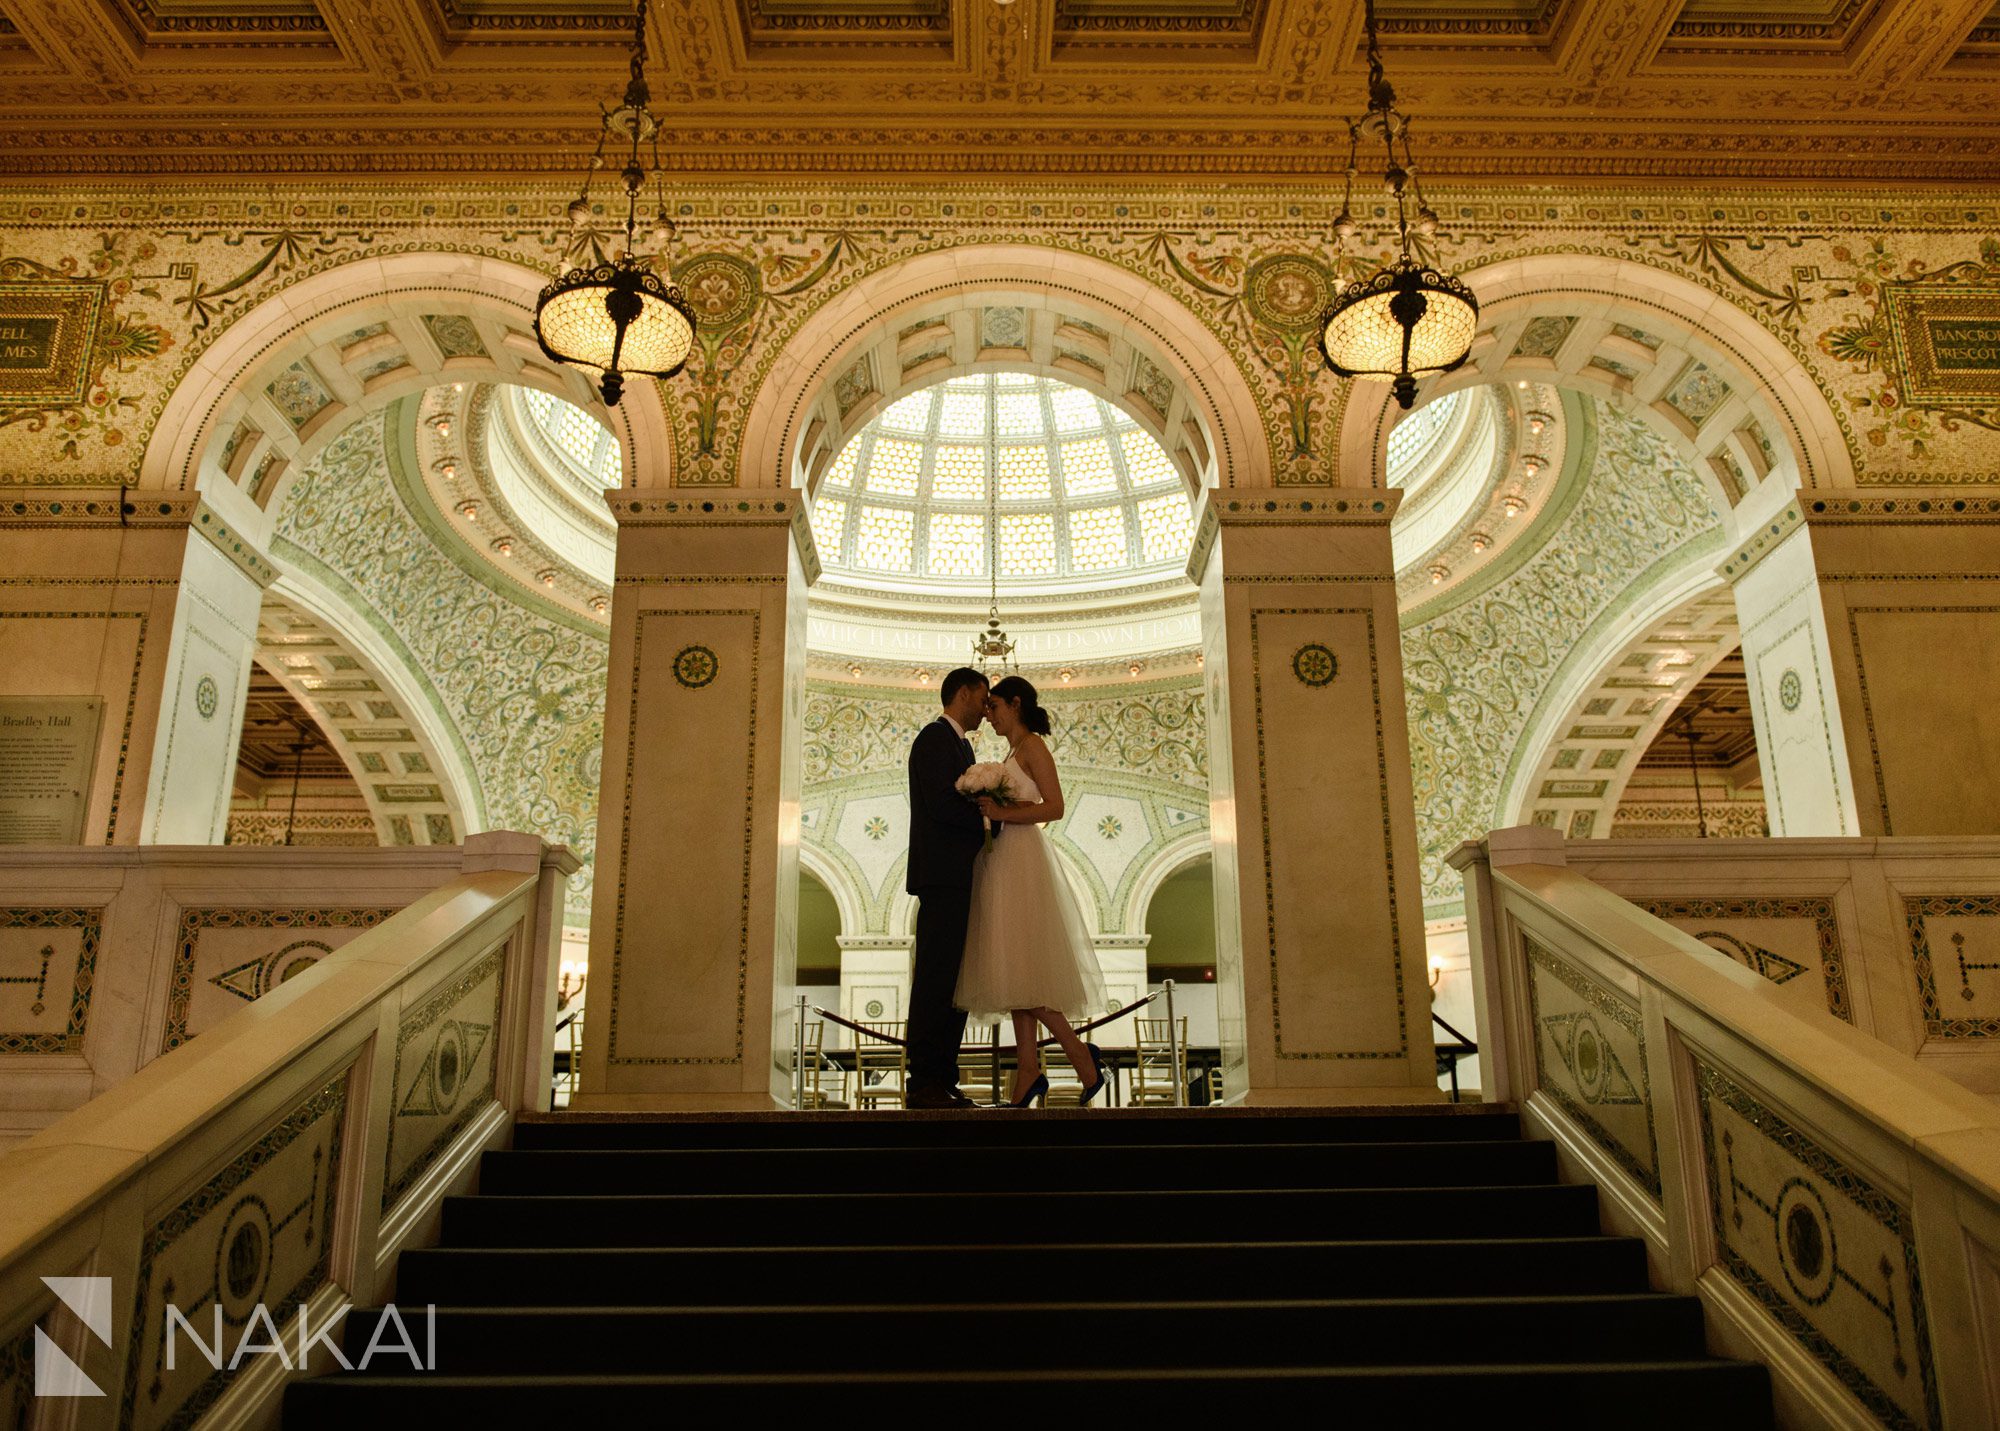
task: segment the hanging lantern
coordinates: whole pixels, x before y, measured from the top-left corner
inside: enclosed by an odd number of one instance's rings
[[[1478,304],[1467,285],[1417,257],[1413,234],[1427,237],[1437,232],[1438,217],[1424,200],[1409,140],[1410,120],[1396,108],[1394,93],[1383,71],[1372,0],[1365,9],[1370,78],[1368,111],[1350,125],[1350,156],[1343,209],[1333,228],[1341,241],[1359,232],[1351,211],[1359,148],[1364,136],[1383,143],[1386,160],[1383,179],[1395,201],[1399,258],[1370,277],[1350,284],[1334,298],[1322,315],[1319,345],[1328,367],[1343,378],[1390,380],[1399,406],[1411,408],[1419,380],[1452,371],[1466,361],[1477,326]]]
[[[669,253],[674,229],[661,198],[653,236],[661,251],[655,260],[636,253],[639,201],[648,173],[640,161],[641,145],[651,143],[653,174],[659,174],[658,119],[649,110],[649,91],[644,78],[647,0],[638,0],[628,83],[621,106],[606,112],[589,173],[601,168],[607,142],[615,135],[629,149],[622,173],[627,198],[623,247],[607,261],[571,269],[541,290],[533,326],[542,351],[554,361],[596,372],[606,405],[617,405],[628,373],[666,379],[681,370],[692,351],[695,335],[694,311],[670,280]],[[590,224],[589,174],[567,213],[577,228]],[[664,280],[655,268],[669,268]]]

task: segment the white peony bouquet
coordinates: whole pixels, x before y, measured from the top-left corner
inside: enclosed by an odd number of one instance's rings
[[[955,783],[957,793],[976,804],[983,797],[1003,806],[1015,803],[1016,798],[1008,780],[1004,765],[997,762],[980,762],[973,765],[960,775]],[[987,825],[984,830],[986,847],[990,848],[993,836],[991,826]]]

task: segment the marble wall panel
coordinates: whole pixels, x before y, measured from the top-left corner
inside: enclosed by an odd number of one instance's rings
[[[482,957],[402,1015],[398,1026],[381,1206],[385,1211],[419,1180],[434,1160],[474,1115],[494,1101],[496,1057],[503,986],[503,949]]]
[[[1552,1098],[1577,1125],[1657,1202],[1661,1196],[1661,1177],[1648,1052],[1638,1005],[1531,938],[1526,943],[1530,1013],[1533,1024],[1538,1090]]]
[[[1887,1427],[1930,1428],[1943,1425],[1912,1216],[1906,1202],[1842,1159],[1720,1068],[1696,1057],[1695,1070],[1709,1187],[1709,1218],[1720,1264],[1786,1332]]]
[[[394,913],[399,906],[380,907],[189,907],[179,910],[159,1052],[170,1051],[247,1003],[255,1000]]]
[[[104,911],[101,907],[34,907],[11,905],[0,908],[0,1055],[79,1055],[83,1054],[102,938]]]
[[[330,1277],[334,1212],[348,1102],[348,1072],[343,1070],[273,1124],[191,1192],[151,1215],[143,1235],[130,1317],[131,1341],[119,1402],[119,1425],[139,1429],[192,1427],[226,1387],[231,1375],[212,1368],[177,1328],[175,1365],[167,1367],[167,1306],[193,1310],[188,1318],[205,1341],[213,1342],[212,1306],[220,1306],[224,1341],[231,1352],[242,1340],[260,1306],[267,1310],[271,1328],[281,1328]]]

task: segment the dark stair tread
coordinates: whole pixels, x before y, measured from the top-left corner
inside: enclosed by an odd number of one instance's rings
[[[355,1417],[478,1416],[484,1426],[541,1424],[548,1417],[613,1416],[808,1414],[820,1417],[859,1405],[839,1400],[877,1391],[894,1405],[915,1391],[1060,1397],[1063,1414],[1108,1417],[1152,1413],[1242,1416],[1244,1395],[1323,1395],[1343,1420],[1389,1417],[1403,1425],[1415,1407],[1436,1405],[1435,1397],[1477,1406],[1480,1417],[1523,1417],[1537,1425],[1584,1405],[1615,1406],[1620,1428],[1682,1428],[1696,1415],[1705,1431],[1767,1430],[1771,1424],[1768,1375],[1760,1365],[1714,1361],[1374,1368],[1187,1368],[1047,1373],[987,1372],[757,1377],[494,1377],[340,1375],[293,1383],[286,1391],[284,1423],[292,1431],[351,1426]]]
[[[1460,1236],[1521,1237],[1596,1232],[1598,1225],[1596,1190],[1590,1185],[1503,1185],[1484,1187],[1311,1188],[966,1191],[946,1193],[870,1192],[552,1194],[455,1196],[444,1199],[441,1242],[448,1246],[758,1245],[760,1239],[788,1237],[809,1218],[824,1242],[880,1242],[891,1231],[897,1241],[1102,1243],[1154,1241],[1184,1227],[1203,1242],[1260,1242],[1305,1238],[1329,1225],[1370,1232],[1369,1241],[1448,1227]]]
[[[1141,1242],[1114,1244],[790,1244],[744,1248],[704,1247],[587,1249],[415,1248],[400,1256],[398,1297],[409,1302],[671,1305],[727,1300],[736,1305],[770,1305],[793,1302],[803,1286],[840,1286],[843,1296],[886,1302],[926,1300],[938,1291],[1014,1274],[1036,1253],[1080,1295],[1106,1285],[1142,1301],[1179,1297],[1205,1277],[1225,1277],[1233,1293],[1288,1300],[1321,1296],[1330,1287],[1389,1295],[1496,1295],[1636,1291],[1646,1288],[1645,1247],[1639,1238],[1595,1234],[1563,1237],[1310,1240],[1235,1243]]]
[[[1188,1146],[1258,1146],[1272,1142],[1416,1141],[1444,1142],[1518,1137],[1520,1120],[1512,1107],[1500,1105],[1441,1105],[1421,1108],[1332,1110],[1310,1113],[1226,1109],[940,1110],[732,1116],[547,1114],[522,1116],[515,1125],[515,1147],[560,1149],[609,1148],[743,1149],[806,1146],[943,1148],[954,1146],[1111,1146],[1140,1141]]]
[[[1461,1140],[1450,1142],[1271,1143],[1245,1147],[1148,1144],[1054,1148],[802,1148],[703,1150],[677,1149],[520,1149],[491,1151],[482,1156],[482,1192],[587,1191],[633,1188],[726,1192],[797,1189],[834,1192],[874,1186],[922,1192],[1048,1186],[1281,1188],[1301,1184],[1362,1187],[1553,1182],[1557,1171],[1553,1144],[1517,1140]]]
[[[1656,1361],[1698,1360],[1706,1356],[1698,1299],[1645,1293],[1580,1297],[1381,1299],[1111,1301],[794,1305],[755,1308],[703,1306],[680,1308],[436,1307],[434,1327],[439,1369],[447,1374],[720,1372],[991,1369],[1006,1365],[1032,1370],[1079,1366],[1174,1366],[1186,1361],[1188,1328],[1199,1324],[1201,1355],[1216,1364],[1410,1365],[1502,1360],[1512,1363],[1625,1361],[1638,1346]],[[369,1343],[381,1310],[353,1312],[345,1323],[345,1349],[357,1359]],[[1437,1335],[1462,1319],[1480,1318],[1477,1341]],[[382,1365],[388,1374],[414,1372],[392,1355]],[[834,1324],[859,1335],[823,1336]]]

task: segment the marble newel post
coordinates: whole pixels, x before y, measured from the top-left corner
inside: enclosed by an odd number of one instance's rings
[[[1201,587],[1210,750],[1217,931],[1217,994],[1226,1086],[1255,1104],[1354,1103],[1437,1098],[1390,528],[1396,492],[1332,490],[1306,497],[1210,492],[1188,571]]]
[[[619,529],[591,943],[582,1091],[572,1106],[595,1109],[767,1109],[789,1083],[777,1060],[788,1051],[795,955],[805,594],[813,561],[800,500],[792,493],[681,489],[668,493],[616,493],[610,498]]]

